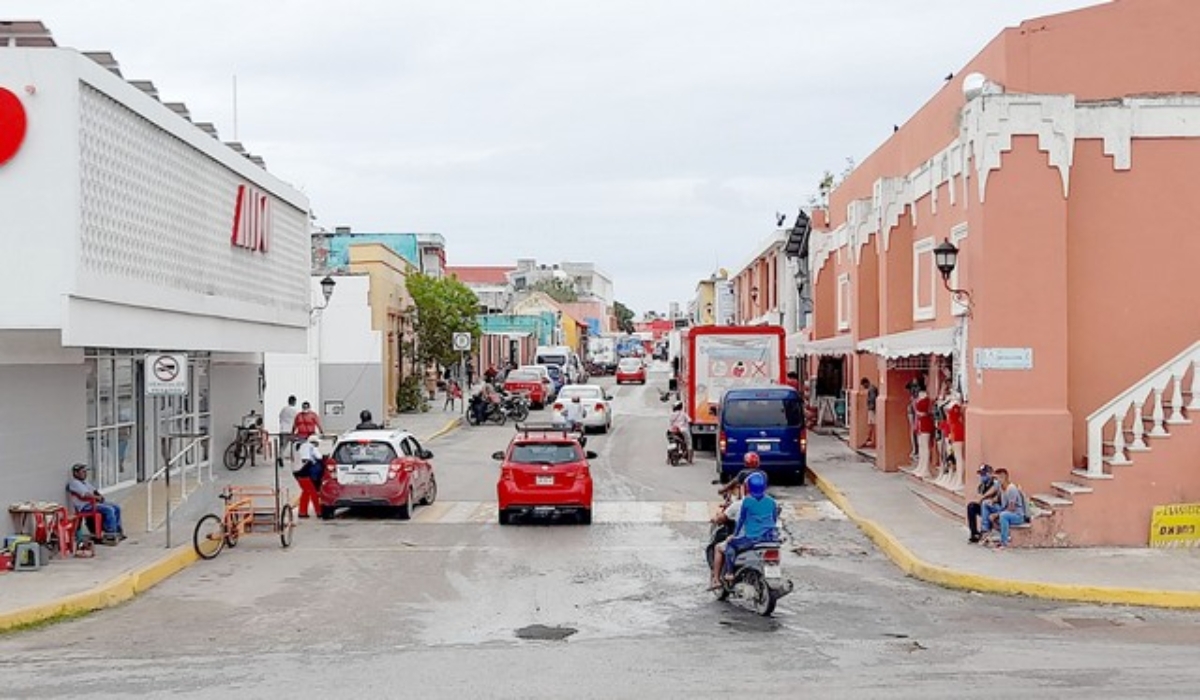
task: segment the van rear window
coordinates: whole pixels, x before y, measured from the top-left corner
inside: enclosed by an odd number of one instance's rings
[[[724,422],[731,427],[800,427],[803,419],[801,401],[794,399],[740,399],[728,402],[724,408]]]
[[[537,364],[548,365],[554,365],[565,366],[567,363],[567,357],[564,355],[545,354],[541,355],[538,355],[535,361]]]

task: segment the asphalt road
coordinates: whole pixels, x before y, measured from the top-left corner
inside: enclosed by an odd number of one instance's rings
[[[675,698],[680,697],[955,698],[1036,692],[1040,698],[1196,697],[1199,679],[1200,615],[989,597],[941,589],[905,578],[812,487],[774,488],[775,495],[788,503],[790,543],[783,567],[797,585],[770,620],[710,598],[702,556],[707,501],[715,500],[711,459],[673,468],[663,462],[666,410],[653,387],[616,387],[615,432],[591,438],[598,505],[595,524],[497,525],[493,500],[497,466],[488,455],[506,444],[512,428],[465,428],[432,443],[440,489],[439,502],[407,522],[353,515],[328,523],[303,521],[292,550],[283,551],[272,538],[251,538],[211,562],[201,562],[125,606],[45,628],[0,637],[0,697],[345,698]],[[833,455],[812,454],[816,463]]]

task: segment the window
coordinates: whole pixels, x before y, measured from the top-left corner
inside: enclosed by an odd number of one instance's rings
[[[801,401],[794,399],[756,399],[730,401],[724,408],[724,422],[731,427],[799,427],[802,421]]]
[[[936,270],[933,252],[935,245],[934,238],[930,237],[913,243],[913,321],[933,320],[936,316],[936,292],[935,281],[941,275]]]
[[[339,442],[333,454],[333,460],[339,464],[353,465],[368,464],[389,464],[396,458],[396,454],[392,446],[385,442],[376,441],[368,442],[352,441]]]
[[[580,457],[574,443],[564,442],[560,443],[527,443],[517,444],[513,449],[509,461],[514,463],[527,464],[552,465],[567,464],[579,461]]]
[[[848,273],[842,273],[838,279],[837,315],[838,323],[838,331],[850,330],[850,277]]]

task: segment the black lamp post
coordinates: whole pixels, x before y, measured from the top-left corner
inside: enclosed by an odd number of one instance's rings
[[[943,278],[944,285],[954,301],[965,306],[968,314],[970,317],[973,304],[969,291],[949,287],[949,277],[956,267],[959,250],[948,239],[944,239],[942,243],[935,247],[933,251],[935,264]]]
[[[313,306],[310,310],[310,325],[314,325],[318,316],[322,310],[328,307],[330,299],[337,283],[327,274],[320,282],[324,303],[319,306]]]

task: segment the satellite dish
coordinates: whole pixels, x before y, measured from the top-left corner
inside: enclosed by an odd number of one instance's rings
[[[974,72],[965,77],[962,86],[964,96],[968,102],[983,94],[989,81],[982,73]]]

